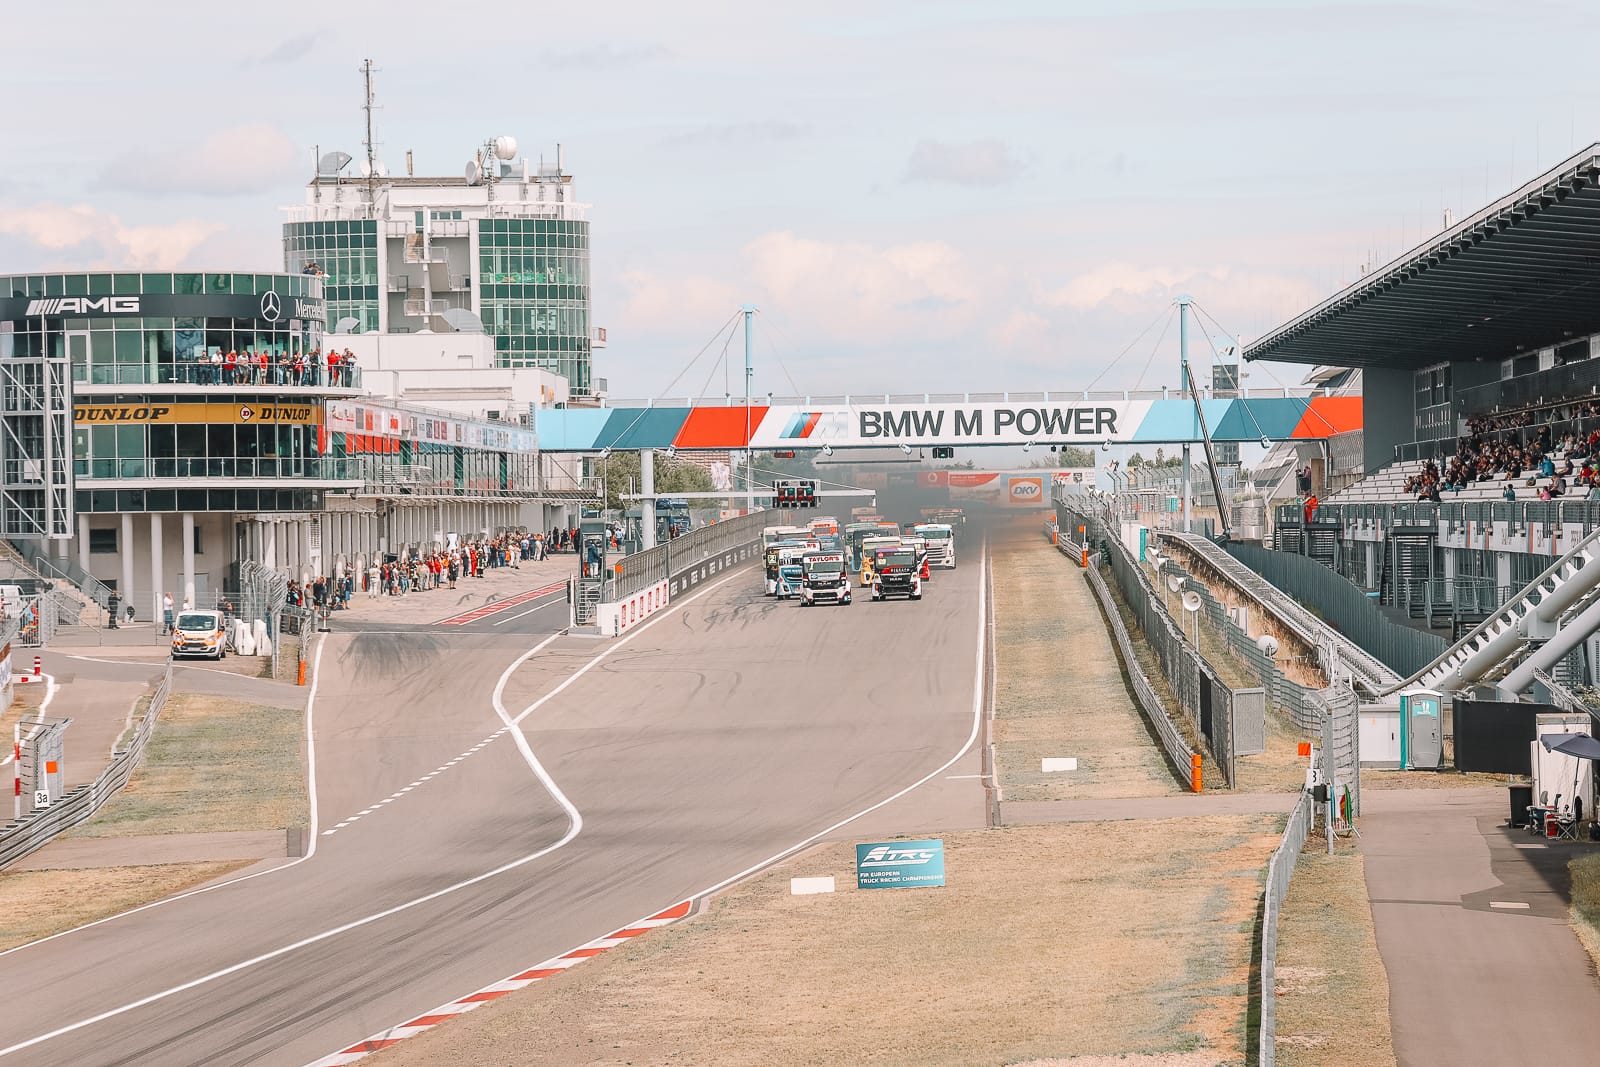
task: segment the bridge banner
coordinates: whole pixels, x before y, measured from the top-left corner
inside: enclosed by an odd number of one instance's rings
[[[755,448],[775,448],[826,444],[841,447],[906,444],[910,446],[980,444],[1019,445],[1030,442],[1084,445],[1132,440],[1154,401],[1088,401],[1060,403],[861,404],[848,407],[814,408],[773,406],[751,436]]]

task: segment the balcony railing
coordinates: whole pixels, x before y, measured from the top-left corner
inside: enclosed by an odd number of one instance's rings
[[[274,457],[200,458],[163,457],[133,459],[91,459],[74,461],[77,478],[99,481],[206,478],[245,479],[282,479],[298,481],[359,482],[364,478],[359,460],[349,458],[321,457],[306,458]]]
[[[232,389],[255,388],[360,389],[362,385],[362,368],[340,366],[331,374],[326,364],[308,365],[298,373],[291,367],[272,366],[228,369],[207,363],[180,362],[176,364],[133,364],[75,365],[72,370],[75,384],[116,386],[201,385]]]

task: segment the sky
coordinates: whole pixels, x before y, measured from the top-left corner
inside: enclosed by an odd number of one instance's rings
[[[1447,208],[1459,219],[1600,137],[1600,83],[1589,74],[1600,5],[1543,2],[1421,4],[877,0],[780,5],[636,2],[473,6],[400,0],[258,6],[172,1],[147,9],[93,0],[9,9],[7,61],[0,87],[0,274],[52,269],[281,269],[281,207],[301,202],[316,149],[362,153],[362,59],[377,63],[379,156],[397,173],[412,149],[418,174],[456,175],[486,137],[512,133],[527,153],[553,155],[558,142],[592,224],[594,323],[609,333],[594,367],[616,397],[741,395],[742,340],[712,340],[741,304],[755,304],[754,391],[811,394],[1151,388],[1178,383],[1174,296],[1191,294],[1217,342],[1260,335],[1441,228]],[[1247,388],[1298,384],[1304,368],[1251,365]],[[1212,350],[1198,331],[1190,351],[1204,379]]]

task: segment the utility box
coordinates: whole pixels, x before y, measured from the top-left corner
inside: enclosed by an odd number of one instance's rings
[[[1400,716],[1400,761],[1401,769],[1415,769],[1438,770],[1442,764],[1442,693],[1431,690],[1415,690],[1401,695]]]
[[[1233,690],[1233,734],[1234,754],[1238,756],[1250,756],[1264,753],[1266,748],[1266,691],[1263,687]]]
[[[1397,704],[1372,704],[1362,706],[1359,711],[1359,750],[1361,766],[1388,769],[1400,768],[1400,712]]]

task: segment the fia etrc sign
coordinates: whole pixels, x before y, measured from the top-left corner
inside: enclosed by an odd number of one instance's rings
[[[857,844],[856,849],[857,889],[921,887],[941,887],[945,885],[944,844],[941,839]]]

